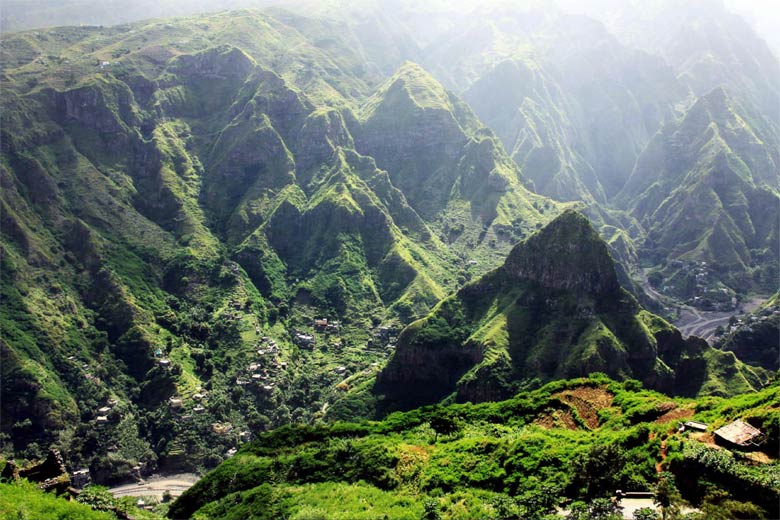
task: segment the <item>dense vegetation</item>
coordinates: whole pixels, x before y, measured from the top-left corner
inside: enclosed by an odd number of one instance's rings
[[[0,483],[0,518],[7,519],[24,520],[112,520],[131,517],[140,520],[153,520],[163,518],[162,512],[150,512],[136,507],[137,500],[132,497],[121,499],[114,499],[106,489],[99,486],[91,486],[82,491],[76,500],[56,496],[53,492],[46,493],[37,488],[35,484],[24,481],[10,483]]]
[[[511,251],[504,265],[460,289],[455,295],[441,302],[428,316],[409,325],[399,337],[398,351],[379,376],[376,391],[382,395],[382,409],[407,409],[453,397],[458,402],[506,399],[521,389],[542,381],[583,376],[592,371],[603,371],[614,378],[637,378],[649,387],[674,395],[731,395],[761,388],[765,371],[745,365],[732,356],[724,355],[696,337],[684,340],[677,330],[659,317],[642,309],[631,295],[621,288],[607,244],[599,238],[585,217],[569,209]]]
[[[653,43],[614,37],[605,26],[586,17],[485,6],[464,17],[448,3],[400,2],[390,14],[382,1],[334,11],[328,3],[300,10],[247,10],[107,26],[58,27],[2,35],[0,50],[0,393],[0,454],[33,461],[58,446],[72,468],[89,467],[94,480],[105,484],[127,478],[133,468],[206,471],[252,437],[281,425],[372,417],[383,406],[372,385],[396,349],[392,369],[411,370],[402,360],[409,343],[455,351],[451,373],[430,403],[463,388],[460,400],[500,399],[550,380],[600,370],[679,393],[729,395],[756,388],[763,369],[747,367],[736,358],[773,370],[771,327],[734,331],[723,352],[681,337],[667,322],[639,309],[650,301],[637,285],[645,267],[658,290],[701,307],[731,309],[733,299],[776,290],[778,242],[778,62],[759,38],[720,7],[687,9],[672,27],[657,27]],[[573,205],[585,212],[607,245],[591,239],[602,267],[625,288],[605,293],[549,292],[504,275],[501,267],[512,249]],[[121,21],[149,5],[141,2],[122,13],[93,12],[94,20]],[[573,236],[560,236],[531,256],[560,255]],[[668,382],[674,371],[693,374],[685,388]],[[673,342],[666,357],[655,351],[664,338]],[[324,502],[341,492],[332,486],[321,491]],[[604,309],[605,297],[627,309]],[[277,490],[257,490],[257,501]]]
[[[678,420],[688,418],[709,422],[711,430],[738,416],[758,425],[769,435],[765,448],[775,457],[780,423],[776,406],[780,389],[776,384],[758,393],[733,399],[711,398],[698,401],[675,399],[642,389],[637,381],[614,383],[602,375],[585,379],[557,382],[502,402],[429,407],[391,415],[381,422],[337,423],[325,427],[290,426],[262,435],[186,492],[170,509],[171,518],[223,518],[372,518],[385,513],[391,518],[427,518],[430,509],[445,518],[538,518],[560,506],[578,511],[577,501],[611,496],[617,490],[651,490],[664,478],[672,479],[684,499],[703,509],[728,514],[725,506],[775,517],[780,493],[780,466],[775,462],[756,466],[742,456],[705,444],[700,436],[677,432]],[[733,504],[722,505],[724,493]],[[660,470],[672,472],[667,478]]]

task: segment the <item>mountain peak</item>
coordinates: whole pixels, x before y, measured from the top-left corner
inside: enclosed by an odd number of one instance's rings
[[[410,110],[442,110],[448,112],[454,111],[451,98],[445,88],[421,66],[408,60],[386,81],[368,101],[364,107],[363,112],[364,119],[368,119],[380,112],[388,111],[391,113],[406,112]]]
[[[612,259],[607,246],[592,227],[585,216],[573,210],[566,210],[546,226],[513,249],[504,264],[504,269],[514,278],[534,281],[546,288],[571,290],[597,296],[615,293],[620,288]]]

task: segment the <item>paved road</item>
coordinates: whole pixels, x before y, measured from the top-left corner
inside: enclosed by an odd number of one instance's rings
[[[665,305],[679,308],[680,312],[679,318],[673,323],[680,330],[684,338],[693,335],[704,338],[709,344],[714,340],[716,330],[721,326],[727,326],[731,317],[740,313],[736,311],[723,312],[717,311],[703,311],[687,305],[675,302],[667,296],[660,293],[653,288],[643,273],[642,285],[645,291]],[[767,299],[755,298],[742,304],[743,313],[750,313],[759,307]]]
[[[687,307],[681,309],[680,313],[680,317],[675,324],[681,331],[684,337],[695,335],[701,337],[710,342],[714,339],[715,332],[719,326],[726,326],[735,312],[722,312],[700,311]]]
[[[757,309],[766,299],[758,298],[754,298],[742,304],[742,313],[735,311],[724,312],[710,311],[701,311],[688,306],[681,306],[680,317],[675,324],[681,331],[684,337],[695,335],[701,337],[710,342],[715,338],[715,333],[718,327],[723,326],[727,326],[731,317],[737,315],[750,313]]]
[[[173,497],[177,497],[194,484],[198,479],[197,475],[191,474],[180,474],[161,477],[154,477],[140,484],[133,483],[110,488],[109,491],[113,496],[118,497],[130,496],[137,497],[156,496],[159,500],[165,491],[169,491]]]

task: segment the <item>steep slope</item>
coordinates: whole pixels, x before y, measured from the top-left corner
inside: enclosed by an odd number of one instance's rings
[[[593,169],[584,157],[584,139],[579,133],[578,128],[568,116],[574,112],[571,100],[567,99],[557,84],[536,64],[530,61],[506,60],[476,80],[462,96],[485,124],[495,131],[514,160],[522,168],[523,174],[532,181],[537,192],[562,200],[583,200],[592,203],[596,201],[604,202],[606,195]]]
[[[357,346],[324,356],[327,362],[314,370],[300,357],[293,362],[292,328],[311,325],[311,315],[344,317],[346,338],[380,320],[421,316],[457,282],[451,271],[456,262],[374,161],[356,154],[342,114],[346,93],[359,94],[364,81],[340,71],[353,56],[343,52],[334,60],[295,30],[270,16],[243,12],[166,23],[152,22],[117,28],[66,28],[9,36],[3,50],[2,149],[0,168],[2,215],[2,395],[3,453],[35,459],[42,448],[55,442],[76,464],[90,465],[98,482],[121,478],[136,464],[152,470],[157,463],[195,467],[217,463],[247,424],[261,427],[316,413],[323,404],[301,396],[301,381],[317,373],[311,392],[330,384],[333,367],[357,358]],[[278,340],[289,370],[227,396],[257,354],[259,338],[269,333]],[[275,63],[276,47],[298,42],[287,63]],[[211,424],[231,418],[233,435],[214,434]],[[206,389],[215,405],[196,402]],[[376,352],[360,358],[366,366],[380,357]],[[310,74],[300,75],[300,63],[308,63]]]
[[[535,378],[546,380],[579,376],[598,370],[614,377],[639,379],[650,387],[690,395],[715,391],[747,391],[761,384],[755,372],[731,357],[719,355],[698,338],[683,341],[678,331],[659,318],[643,310],[630,295],[621,288],[608,249],[583,216],[573,211],[567,211],[512,250],[504,265],[439,303],[429,316],[410,325],[400,334],[397,352],[379,376],[375,390],[382,397],[387,408],[407,408],[438,401],[453,394],[459,402],[503,399]],[[719,367],[728,367],[729,375],[718,381]]]
[[[338,393],[339,374],[365,371],[386,357],[383,349],[365,350],[372,328],[384,322],[406,323],[426,314],[449,291],[497,263],[515,237],[529,233],[559,211],[556,204],[521,187],[517,168],[465,106],[417,67],[409,66],[367,100],[378,67],[368,65],[350,33],[325,44],[321,38],[342,25],[277,11],[245,11],[116,27],[61,28],[7,36],[2,50],[2,156],[0,160],[2,257],[2,393],[2,429],[9,434],[3,453],[34,459],[52,442],[71,455],[74,464],[91,466],[94,479],[103,482],[124,478],[133,466],[198,469],[217,463],[243,432],[321,416]],[[444,156],[418,139],[406,140],[407,152],[401,164],[380,146],[422,132],[451,147]],[[316,316],[340,322],[324,333],[312,330]],[[306,333],[315,333],[317,347],[295,344]],[[440,202],[432,214],[420,194]],[[458,254],[449,251],[444,241],[459,244]],[[367,119],[354,117],[361,104]],[[230,422],[229,432],[212,426]]]
[[[567,116],[580,125],[580,135],[585,136],[585,157],[594,170],[608,202],[619,191],[625,182],[639,153],[663,122],[672,119],[675,114],[675,105],[685,98],[687,91],[676,79],[674,69],[658,57],[623,46],[601,25],[590,20],[577,17],[562,17],[540,36],[540,47],[546,51],[541,63],[557,81],[563,91],[575,101],[575,110]]]
[[[671,280],[672,290],[682,297],[706,296],[706,280],[696,288],[682,282],[684,263],[707,262],[715,273],[714,278],[737,290],[754,287],[770,291],[777,275],[780,208],[778,142],[773,133],[765,134],[751,124],[757,118],[737,102],[724,87],[719,87],[698,100],[679,123],[668,126],[654,138],[640,157],[629,181],[620,194],[620,202],[647,228],[648,238],[645,249],[654,251],[656,260],[661,262],[662,273]]]
[[[686,84],[696,96],[703,96],[718,86],[724,85],[737,95],[740,102],[752,106],[763,115],[777,133],[780,114],[777,98],[780,94],[780,62],[764,41],[754,30],[748,21],[727,11],[719,4],[696,6],[690,16],[680,18],[685,21],[662,44],[661,51],[668,61],[678,72],[680,80]]]
[[[405,193],[410,205],[452,249],[464,257],[472,257],[482,265],[495,265],[514,241],[535,229],[560,210],[557,204],[530,192],[521,184],[524,180],[518,167],[511,161],[494,135],[482,126],[468,107],[416,64],[406,63],[371,96],[362,107],[360,126],[354,130],[356,148],[360,153],[374,157],[379,167],[387,171],[393,184]]]

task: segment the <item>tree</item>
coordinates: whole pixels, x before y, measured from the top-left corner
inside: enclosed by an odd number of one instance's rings
[[[625,450],[616,444],[596,444],[588,452],[577,457],[573,463],[574,467],[575,483],[588,497],[604,497],[621,485],[618,475],[614,470],[615,467],[624,467],[628,464]]]
[[[97,485],[89,485],[83,489],[76,499],[79,502],[88,505],[94,509],[103,511],[113,509],[116,505],[116,501],[106,487]]]
[[[680,509],[679,505],[682,500],[681,496],[675,485],[674,479],[674,475],[668,472],[662,472],[655,487],[653,499],[654,503],[661,508],[661,516],[662,520],[670,520],[676,518],[679,514]]]
[[[430,425],[436,434],[437,439],[439,435],[450,435],[459,430],[459,424],[457,418],[447,410],[438,410],[430,420]]]
[[[621,511],[622,509],[617,502],[609,498],[596,498],[589,504],[588,511],[590,520],[622,520],[623,517]]]
[[[589,520],[589,516],[588,507],[584,502],[573,502],[569,507],[569,512],[567,516],[566,515],[566,520]]]
[[[517,499],[517,503],[521,506],[525,513],[522,518],[531,520],[544,518],[545,516],[554,514],[561,499],[561,490],[555,486],[547,485],[543,485],[538,488],[525,493]]]
[[[658,520],[659,517],[657,512],[654,509],[645,507],[647,508],[641,508],[634,511],[633,516],[633,520]]]
[[[438,500],[434,498],[427,498],[424,503],[424,512],[421,520],[441,520],[441,514]]]
[[[491,503],[494,509],[497,518],[504,520],[509,519],[519,518],[517,509],[517,502],[510,497],[501,495],[494,499]]]

